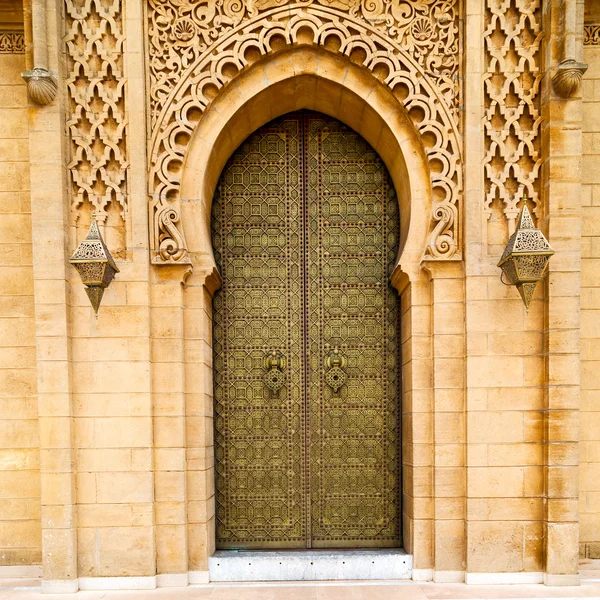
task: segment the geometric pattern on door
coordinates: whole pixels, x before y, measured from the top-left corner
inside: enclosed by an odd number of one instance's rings
[[[396,261],[399,230],[398,202],[387,169],[377,154],[360,135],[333,118],[318,113],[303,111],[282,116],[253,133],[232,156],[222,173],[213,204],[212,229],[215,257],[223,282],[213,301],[216,495],[216,536],[218,548],[401,547],[399,301],[388,280]]]

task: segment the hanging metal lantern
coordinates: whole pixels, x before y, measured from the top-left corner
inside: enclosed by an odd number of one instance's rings
[[[94,309],[97,314],[105,289],[111,282],[119,270],[114,261],[101,236],[95,216],[93,216],[89,231],[86,237],[79,245],[70,259],[70,263],[77,269],[86,288],[86,292]]]
[[[554,253],[547,240],[539,228],[535,226],[526,204],[528,199],[525,194],[523,206],[517,220],[516,230],[510,237],[507,245],[498,266],[502,269],[503,283],[516,286],[528,311],[537,284],[546,274],[550,258]]]

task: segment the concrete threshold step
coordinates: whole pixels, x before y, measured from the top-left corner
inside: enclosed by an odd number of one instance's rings
[[[363,549],[359,550],[238,551],[234,550],[218,550],[209,560],[210,582],[283,581],[370,580],[406,580],[412,578],[412,556],[401,549]]]

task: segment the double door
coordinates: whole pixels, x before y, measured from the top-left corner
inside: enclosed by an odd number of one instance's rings
[[[334,119],[318,113],[302,112],[282,116],[251,135],[233,155],[223,171],[213,204],[213,246],[223,282],[213,302],[216,499],[216,535],[218,548],[273,548],[400,547],[400,386],[398,297],[388,284],[398,248],[398,203],[383,161],[361,136]]]

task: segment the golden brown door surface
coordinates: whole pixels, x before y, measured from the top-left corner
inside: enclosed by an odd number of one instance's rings
[[[224,284],[214,299],[214,351],[217,542],[218,548],[400,547],[400,465],[398,316],[397,297],[388,283],[398,244],[398,204],[387,170],[373,149],[360,136],[336,120],[316,113],[304,112],[282,116],[251,135],[233,155],[223,172],[213,206],[213,242]]]

